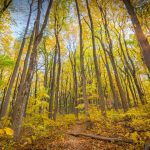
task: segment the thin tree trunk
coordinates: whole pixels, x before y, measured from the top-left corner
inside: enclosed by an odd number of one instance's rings
[[[22,71],[20,83],[19,88],[18,95],[16,96],[20,96],[19,95],[23,89],[21,88],[23,88],[23,84],[26,76],[28,65],[29,60],[30,56],[31,50],[32,45],[34,36],[35,26],[34,26],[30,39],[30,41],[28,47],[28,48],[24,62],[23,71]]]
[[[78,94],[78,84],[77,77],[76,62],[76,49],[75,52],[73,54],[73,58],[71,58],[71,54],[69,54],[70,61],[72,68],[73,83],[74,91],[74,108],[75,112],[74,112],[77,119],[78,119],[78,109],[76,108],[78,104],[77,102]]]
[[[91,15],[91,11],[90,9],[88,0],[86,0],[86,2],[88,13],[89,18],[90,22],[91,30],[92,38],[93,52],[93,56],[95,68],[96,76],[97,80],[98,92],[100,100],[100,104],[101,110],[103,116],[106,116],[106,112],[105,105],[104,95],[102,87],[101,75],[100,70],[98,64],[97,56],[96,51],[95,35],[94,30],[93,20]]]
[[[103,18],[104,24],[105,34],[108,39],[109,49],[109,51],[107,51],[108,54],[111,61],[111,62],[115,76],[116,81],[120,96],[122,104],[123,110],[126,112],[128,110],[127,99],[125,95],[125,91],[124,91],[122,86],[120,80],[117,68],[116,66],[114,57],[113,53],[112,49],[113,51],[113,45],[109,30],[108,29],[108,25],[106,17],[106,11],[104,11],[100,5],[99,5],[97,1],[98,7]]]
[[[37,94],[38,84],[38,67],[36,62],[36,64],[35,77],[35,84],[34,97],[37,98]]]
[[[48,55],[46,47],[46,44],[44,40],[44,56],[45,66],[44,79],[44,87],[47,88],[48,84]]]
[[[81,21],[79,7],[78,2],[79,1],[75,0],[77,13],[79,26],[80,30],[80,38],[79,36],[80,40],[80,62],[81,74],[82,82],[81,80],[82,84],[82,88],[83,96],[85,111],[86,118],[87,124],[90,119],[90,116],[88,111],[89,107],[89,104],[87,98],[87,94],[86,83],[87,85],[86,81],[85,68],[84,59],[83,44],[83,34]],[[88,127],[88,124],[87,125]]]
[[[142,104],[144,104],[144,94],[141,88],[140,87],[136,76],[136,72],[135,67],[131,68],[130,64],[129,64],[124,52],[120,37],[119,35],[118,39],[119,41],[119,45],[123,55],[124,59],[124,61],[126,65],[130,71],[131,74],[134,80],[134,82],[136,86],[138,93],[140,99]],[[134,65],[133,63],[132,65]]]
[[[114,103],[114,107],[116,111],[118,111],[119,105],[119,97],[117,92],[115,88],[115,85],[114,85],[111,73],[110,68],[108,61],[105,47],[102,41],[101,40],[101,44],[104,52],[106,64],[105,64],[109,79],[110,86],[112,91]]]

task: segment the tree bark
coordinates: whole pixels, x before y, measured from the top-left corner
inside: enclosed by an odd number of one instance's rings
[[[136,74],[136,70],[134,66],[133,69],[128,62],[128,61],[124,52],[123,46],[122,45],[121,38],[119,35],[118,39],[120,48],[123,55],[124,61],[127,67],[127,70],[128,68],[132,76],[137,89],[140,100],[142,104],[145,104],[144,99],[144,94],[138,82]],[[132,67],[134,65],[132,61]],[[127,48],[125,45],[126,49],[127,49]]]
[[[122,86],[120,80],[118,72],[116,65],[115,60],[113,53],[113,44],[112,39],[110,35],[110,33],[108,29],[108,25],[106,15],[106,11],[104,10],[103,9],[98,3],[97,1],[98,7],[103,18],[104,23],[105,35],[107,38],[108,39],[109,51],[107,51],[108,54],[111,61],[111,62],[115,76],[116,81],[120,96],[122,104],[123,110],[126,112],[128,109],[127,99],[125,95],[125,91],[124,91]]]
[[[80,12],[78,2],[79,1],[75,0],[77,13],[79,26],[80,30],[80,36],[79,34],[80,38],[79,36],[80,40],[80,62],[81,74],[82,82],[81,80],[82,84],[82,88],[83,96],[85,111],[86,119],[87,123],[90,119],[90,116],[88,111],[89,107],[89,104],[87,98],[87,94],[86,83],[87,85],[86,81],[85,68],[84,56],[83,47],[83,36],[82,25],[80,16]]]
[[[57,77],[57,81],[56,79],[57,83],[56,87],[55,91],[56,89],[55,100],[55,105],[53,119],[56,120],[56,116],[58,111],[58,107],[59,95],[60,79],[61,69],[61,52],[59,40],[57,29],[56,30],[55,34],[57,47],[58,55],[58,64]]]
[[[143,56],[144,60],[145,63],[150,73],[150,45],[142,30],[140,23],[132,5],[130,0],[123,0],[124,3],[129,14],[131,18],[132,23],[134,28],[135,33],[141,49],[142,51]]]
[[[112,91],[114,103],[114,107],[116,111],[118,111],[119,105],[119,98],[116,88],[115,90],[115,85],[114,85],[111,73],[110,68],[108,61],[107,54],[106,53],[106,49],[104,43],[99,39],[101,43],[104,53],[106,64],[105,64],[109,79],[110,86]]]
[[[49,101],[49,118],[52,119],[53,117],[53,108],[54,94],[55,90],[54,92],[55,88],[55,81],[56,67],[57,56],[58,50],[57,52],[57,47],[56,45],[55,51],[53,63],[53,68],[52,66],[53,70],[52,68],[51,80],[49,94],[50,98]]]
[[[20,134],[21,124],[23,119],[25,107],[28,100],[28,96],[30,91],[30,88],[34,73],[35,70],[36,60],[38,46],[42,38],[43,34],[43,32],[47,24],[50,12],[50,11],[52,4],[53,1],[51,0],[49,3],[44,20],[43,24],[42,25],[40,32],[39,30],[40,18],[41,14],[42,0],[38,0],[38,8],[36,21],[35,28],[35,38],[31,55],[30,60],[29,67],[27,73],[26,78],[23,85],[23,90],[20,95],[22,96],[18,97],[17,103],[15,105],[13,117],[13,121],[14,137],[16,140],[18,139]]]
[[[35,100],[37,98],[37,94],[38,86],[38,65],[36,60],[36,64],[35,75],[35,85],[34,94]]]
[[[24,34],[22,42],[20,48],[18,56],[16,62],[11,78],[9,84],[6,94],[5,98],[0,114],[0,118],[4,117],[5,116],[7,112],[8,106],[10,99],[11,93],[13,86],[13,85],[15,81],[16,75],[18,71],[19,66],[22,54],[26,40],[26,37],[28,30],[30,22],[32,10],[33,0],[32,3],[30,5],[30,9],[27,23]]]
[[[49,68],[48,62],[49,64],[48,57],[48,53],[46,47],[46,43],[44,42],[46,42],[44,38],[43,44],[44,48],[44,53],[43,51],[44,55],[44,60],[45,64],[44,65],[45,69],[44,76],[44,87],[47,88],[48,86],[48,66]]]
[[[77,76],[76,61],[76,49],[75,51],[72,55],[73,55],[73,58],[71,58],[71,53],[69,55],[70,61],[72,68],[73,82],[74,86],[73,84],[74,88],[74,105],[75,109],[74,107],[75,112],[74,112],[77,119],[78,119],[78,109],[76,108],[78,104],[77,100],[78,96],[78,83]]]
[[[106,112],[105,105],[104,95],[102,87],[101,75],[100,70],[98,64],[97,56],[96,51],[96,47],[95,36],[94,29],[93,20],[91,15],[91,11],[90,9],[88,0],[86,0],[86,2],[88,13],[89,18],[90,22],[91,31],[92,37],[93,53],[94,64],[95,66],[95,71],[97,80],[98,90],[100,100],[100,104],[101,110],[103,116],[106,116]]]

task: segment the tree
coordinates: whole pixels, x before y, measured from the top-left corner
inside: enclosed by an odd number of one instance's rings
[[[112,39],[110,35],[110,30],[109,32],[108,24],[106,16],[107,16],[106,10],[103,10],[102,6],[97,2],[98,7],[103,19],[104,24],[103,22],[103,24],[105,32],[105,36],[107,40],[108,44],[108,47],[109,51],[106,51],[110,59],[113,69],[115,76],[116,81],[120,96],[122,104],[122,106],[125,112],[128,110],[128,106],[127,99],[125,95],[125,93],[120,80],[117,68],[115,61],[114,55],[113,52],[113,44]]]
[[[33,0],[30,5],[30,7],[28,19],[24,34],[22,42],[20,47],[19,52],[15,65],[11,78],[9,84],[6,95],[5,94],[5,99],[2,107],[0,113],[0,118],[4,117],[6,114],[8,107],[8,106],[10,99],[12,88],[15,81],[16,76],[19,66],[23,50],[25,45],[26,39],[27,34],[30,22],[32,10]]]
[[[140,23],[132,5],[130,0],[123,0],[124,3],[129,14],[131,18],[132,23],[134,28],[137,39],[139,43],[140,47],[142,51],[144,61],[149,71],[150,71],[150,58],[149,60],[150,56],[150,45],[142,30]]]
[[[78,103],[77,101],[78,97],[78,84],[77,73],[77,69],[76,65],[77,67],[76,56],[76,49],[74,47],[74,42],[73,44],[73,48],[71,52],[71,46],[67,49],[69,49],[69,57],[72,68],[73,79],[74,89],[74,106],[75,112],[74,112],[77,119],[78,119],[78,111],[77,107]]]
[[[34,73],[36,62],[36,58],[37,54],[38,46],[42,38],[43,34],[43,32],[47,24],[50,12],[50,11],[52,4],[53,1],[51,0],[49,3],[45,16],[41,29],[39,30],[40,19],[41,13],[42,0],[38,0],[38,8],[36,21],[35,26],[35,37],[34,41],[29,65],[25,81],[24,80],[23,88],[24,90],[19,93],[15,103],[13,115],[13,121],[14,137],[15,139],[19,139],[18,138],[20,134],[20,125],[21,125],[24,114],[25,107],[27,102],[31,84]]]
[[[79,26],[80,32],[79,39],[80,37],[80,62],[81,74],[82,82],[81,80],[82,84],[82,88],[83,96],[85,111],[87,124],[90,119],[89,113],[88,110],[89,104],[87,100],[87,96],[86,83],[85,67],[84,60],[83,44],[83,37],[82,33],[83,35],[82,26],[80,15],[80,12],[78,2],[79,1],[75,0],[77,13]]]
[[[88,14],[90,21],[90,25],[91,29],[90,27],[92,36],[93,54],[93,56],[95,68],[97,81],[98,87],[99,96],[100,100],[100,105],[103,117],[104,116],[106,116],[105,103],[104,99],[104,95],[102,87],[102,83],[100,75],[100,70],[98,64],[96,50],[95,34],[94,31],[93,19],[92,18],[90,9],[88,0],[86,0],[87,10],[88,10]]]

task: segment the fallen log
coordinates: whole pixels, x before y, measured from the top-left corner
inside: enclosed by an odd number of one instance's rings
[[[115,143],[120,142],[118,143],[123,143],[121,142],[126,143],[132,144],[135,142],[131,139],[127,139],[119,138],[112,138],[100,136],[91,134],[76,133],[67,133],[70,135],[78,137],[81,136],[88,137],[93,139],[105,141]]]

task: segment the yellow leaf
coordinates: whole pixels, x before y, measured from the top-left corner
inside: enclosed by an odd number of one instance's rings
[[[3,129],[0,129],[0,135],[4,135],[4,133],[5,133]]]
[[[131,135],[131,137],[134,141],[135,142],[137,143],[138,141],[138,136],[137,132],[133,132]]]
[[[14,132],[13,131],[11,128],[6,128],[4,129],[6,133],[6,134],[12,136]]]
[[[27,142],[30,144],[32,144],[32,139],[30,138],[26,138]]]

